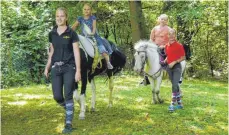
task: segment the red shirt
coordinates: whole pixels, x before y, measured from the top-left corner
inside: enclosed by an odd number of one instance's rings
[[[179,59],[183,56],[185,56],[185,52],[183,46],[184,45],[182,45],[176,41],[174,42],[173,43],[169,45],[169,42],[167,45],[166,43],[165,50],[167,57],[167,63],[170,64],[170,63]]]

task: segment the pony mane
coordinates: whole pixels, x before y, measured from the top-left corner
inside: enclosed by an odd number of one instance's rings
[[[156,44],[150,40],[142,40],[138,41],[136,44],[135,42],[134,49],[136,50],[140,50],[138,49],[142,47],[146,48],[150,48],[157,49],[158,48]]]

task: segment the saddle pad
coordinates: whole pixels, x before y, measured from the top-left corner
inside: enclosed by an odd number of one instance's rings
[[[93,45],[93,41],[92,40],[81,35],[78,35],[79,39],[80,43],[79,41],[80,45],[80,49],[81,48],[86,51],[86,52],[90,57],[94,58],[94,54],[95,54]]]

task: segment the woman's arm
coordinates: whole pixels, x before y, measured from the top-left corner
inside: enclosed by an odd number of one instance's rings
[[[79,46],[78,42],[74,42],[73,45],[74,56],[76,65],[76,69],[75,80],[77,82],[81,80],[81,74],[80,59],[80,55]]]
[[[46,65],[44,75],[45,73],[46,78],[48,78],[48,74],[51,64],[51,59],[53,55],[54,51],[54,49],[52,43],[50,43],[50,49],[49,47],[50,50],[49,51],[48,60]]]
[[[79,25],[79,22],[76,20],[74,24],[72,26],[72,30],[73,28],[74,32]]]

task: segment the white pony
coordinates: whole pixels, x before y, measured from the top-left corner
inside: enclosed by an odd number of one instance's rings
[[[134,70],[139,73],[144,71],[145,73],[149,78],[150,83],[152,88],[152,103],[155,104],[159,102],[159,103],[163,103],[163,101],[160,96],[160,87],[162,80],[163,73],[162,70],[163,70],[162,67],[159,62],[159,53],[157,52],[158,46],[154,43],[152,41],[148,41],[140,40],[140,41],[136,43],[134,48],[136,51],[135,56],[134,54],[135,59],[135,63]],[[183,74],[186,64],[185,60],[184,62],[183,60],[181,63],[182,70],[182,74]]]

